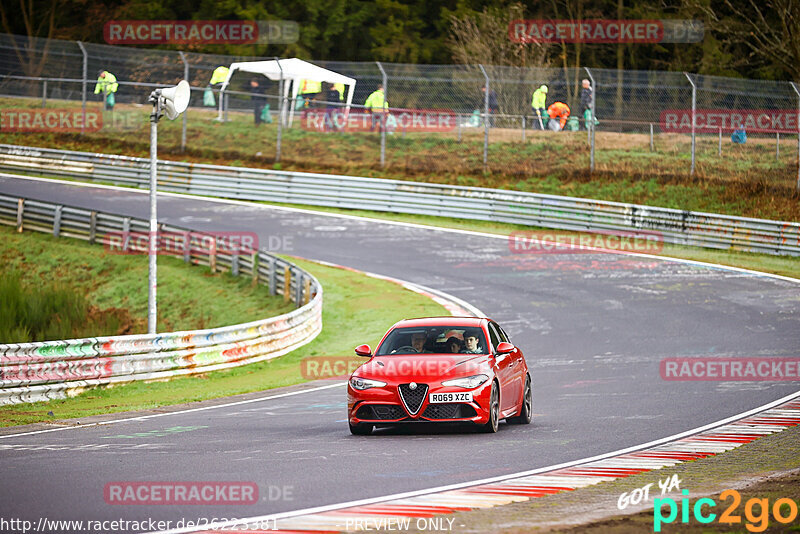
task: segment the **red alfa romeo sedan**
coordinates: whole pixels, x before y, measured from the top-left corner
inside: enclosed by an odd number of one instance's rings
[[[403,320],[392,326],[379,343],[374,353],[367,344],[355,348],[356,354],[370,359],[352,372],[348,384],[348,416],[350,431],[357,435],[368,435],[377,426],[425,422],[478,424],[485,432],[496,433],[501,419],[514,424],[529,424],[532,416],[532,390],[530,374],[522,351],[511,343],[503,329],[491,319],[468,317],[437,317]]]

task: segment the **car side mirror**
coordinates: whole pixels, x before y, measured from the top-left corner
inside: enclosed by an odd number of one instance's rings
[[[355,351],[356,355],[364,357],[370,357],[372,356],[372,352],[370,346],[367,344],[362,344],[355,348]]]
[[[497,354],[507,354],[513,352],[515,349],[514,345],[508,342],[502,342],[500,343],[499,343],[496,350]]]

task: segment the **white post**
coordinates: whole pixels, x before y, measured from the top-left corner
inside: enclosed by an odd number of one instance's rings
[[[149,260],[148,283],[148,334],[155,334],[157,329],[157,247],[157,127],[159,108],[160,91],[154,91],[153,111],[150,117],[150,189],[149,196],[150,204],[149,239],[148,256]]]
[[[696,156],[696,87],[694,82],[688,73],[684,72],[684,74],[691,85],[692,89],[692,103],[691,146],[691,166],[690,175],[693,175],[695,170]]]

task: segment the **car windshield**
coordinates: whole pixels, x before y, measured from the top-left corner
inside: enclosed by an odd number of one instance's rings
[[[477,327],[451,326],[444,325],[429,327],[402,327],[392,330],[378,348],[376,352],[377,356],[399,354],[437,354],[462,353],[485,354],[487,346],[485,336],[481,328]]]

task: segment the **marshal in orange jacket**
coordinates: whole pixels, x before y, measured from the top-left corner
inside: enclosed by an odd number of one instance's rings
[[[570,114],[570,110],[569,106],[562,102],[555,102],[548,107],[547,111],[550,119],[560,118],[560,123],[562,131],[563,130]]]

